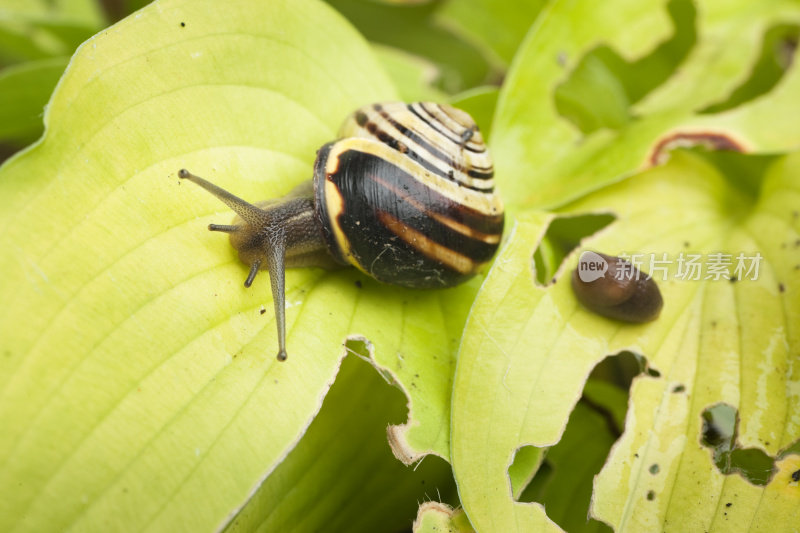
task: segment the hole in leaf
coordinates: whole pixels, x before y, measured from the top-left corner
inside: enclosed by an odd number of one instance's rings
[[[784,24],[771,27],[763,36],[761,52],[747,80],[728,96],[725,101],[711,105],[700,112],[709,114],[718,113],[735,108],[769,92],[777,85],[791,66],[793,62],[798,40],[800,33],[800,26]]]
[[[732,407],[726,404],[718,404],[703,411],[702,418],[703,422],[702,431],[702,442],[704,446],[715,448],[715,456],[718,452],[723,453],[728,453],[733,448],[736,425],[736,410]]]
[[[565,257],[577,247],[583,239],[605,228],[615,220],[615,216],[610,214],[587,214],[576,216],[562,216],[554,219],[550,224],[544,237],[534,253],[533,258],[535,273],[535,282],[540,286],[546,286],[554,283],[554,277],[563,262]]]
[[[384,380],[387,384],[396,385],[393,377],[389,371],[382,370],[374,365],[371,358],[373,347],[372,343],[368,339],[361,337],[350,337],[345,343],[345,348],[348,354],[357,357],[368,364],[373,365],[374,368]]]
[[[592,491],[593,479],[605,462],[612,446],[623,432],[628,402],[628,391],[633,378],[646,372],[648,366],[645,358],[630,351],[624,351],[605,358],[595,366],[584,388],[582,396],[571,415],[561,440],[553,447],[546,449],[525,445],[518,449],[507,472],[516,501],[542,503],[546,507],[548,516],[566,531],[582,531],[589,527],[605,531],[612,531],[606,525],[591,519],[586,523]]]
[[[528,445],[518,448],[515,453],[512,463],[508,469],[508,474],[511,484],[514,497],[518,499],[522,490],[528,487],[534,476],[547,476],[549,471],[553,469],[551,464],[543,461],[546,450],[535,446]]]
[[[342,521],[344,517],[356,517],[361,530],[383,531],[403,531],[416,515],[419,501],[437,500],[453,505],[457,504],[457,495],[450,465],[438,456],[427,456],[414,468],[408,468],[393,456],[386,439],[386,426],[390,423],[402,423],[408,417],[408,399],[398,388],[387,386],[371,365],[350,354],[343,359],[341,367],[316,416],[298,443],[276,467],[228,526],[234,530],[249,530],[284,531],[289,523],[302,523],[309,531],[350,530]],[[317,506],[314,513],[308,512],[310,502],[325,502],[325,506]],[[368,342],[350,341],[359,348],[366,349]]]
[[[631,351],[625,350],[615,355],[609,356],[597,364],[590,377],[610,382],[626,390],[630,388],[633,378],[639,375],[646,375],[657,378],[661,376],[660,372],[656,369],[650,366],[648,360],[645,356]]]
[[[696,41],[696,10],[691,0],[672,0],[667,6],[674,30],[673,35],[654,50],[650,55],[633,62],[628,62],[607,46],[601,46],[585,55],[574,69],[569,78],[555,90],[555,104],[559,113],[578,127],[585,135],[602,128],[620,129],[632,119],[629,108],[669,78],[681,62],[686,58]]]
[[[755,485],[764,486],[770,482],[776,472],[775,459],[760,448],[744,448],[738,442],[738,431],[739,419],[737,409],[725,403],[718,403],[704,410],[701,416],[702,420],[701,444],[712,450],[713,462],[724,475],[739,474],[746,480]],[[800,441],[796,441],[776,456],[781,458],[790,453],[797,453],[800,449]]]
[[[515,474],[525,487],[520,494],[518,488],[514,494],[520,502],[539,502],[546,507],[548,516],[566,531],[581,531],[588,526],[601,531],[612,531],[607,525],[593,519],[587,520],[592,490],[592,479],[600,470],[616,437],[607,427],[605,418],[583,402],[579,402],[570,416],[570,420],[560,442],[553,447],[545,450],[534,446],[526,446],[519,449],[509,470],[509,476],[513,483]],[[529,463],[544,456],[544,460],[533,475],[524,476],[522,466],[537,466]]]
[[[757,485],[763,486],[767,484],[773,474],[774,466],[774,459],[762,450],[757,448],[745,448],[747,449],[735,448],[730,455],[730,465],[732,469],[739,470],[745,478]]]
[[[782,459],[788,455],[794,454],[795,455],[800,455],[800,439],[799,439],[782,451],[778,456],[779,459]]]
[[[647,367],[646,372],[649,376],[657,378],[661,376],[660,372],[658,370],[651,368]]]
[[[366,338],[357,338],[353,337],[348,339],[345,344],[345,347],[349,355],[354,355],[362,359],[368,360],[371,354],[372,345]]]

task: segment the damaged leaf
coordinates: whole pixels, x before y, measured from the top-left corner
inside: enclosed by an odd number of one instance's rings
[[[449,391],[459,334],[478,281],[451,291],[413,291],[384,287],[352,270],[295,269],[287,272],[288,362],[275,361],[276,336],[267,276],[259,276],[248,290],[241,285],[248,273],[225,238],[207,231],[208,223],[225,223],[234,217],[219,201],[177,180],[177,170],[186,167],[253,201],[280,196],[311,176],[316,149],[334,138],[341,121],[364,103],[398,98],[365,41],[337,13],[319,2],[188,2],[170,0],[155,3],[82,44],[47,107],[45,138],[5,164],[0,171],[0,302],[0,529],[212,529],[227,522],[301,439],[337,374],[348,336],[367,339],[386,374],[410,396],[414,426],[394,430],[404,453],[449,455]]]
[[[515,219],[511,232],[473,307],[461,345],[453,393],[452,458],[463,506],[478,531],[531,531],[557,527],[539,503],[519,504],[512,497],[526,472],[509,472],[516,450],[527,445],[544,450],[559,441],[591,370],[607,355],[628,350],[647,358],[648,372],[634,380],[624,432],[594,483],[592,516],[618,529],[661,529],[666,524],[732,525],[738,527],[779,517],[782,523],[797,521],[797,492],[762,504],[775,487],[773,482],[761,487],[720,472],[700,440],[703,409],[724,401],[740,410],[742,448],[759,448],[772,457],[790,457],[800,433],[797,363],[800,250],[792,245],[800,232],[797,156],[716,168],[707,159],[674,150],[697,145],[708,150],[737,150],[743,154],[784,152],[800,145],[800,129],[795,119],[800,69],[788,63],[779,81],[754,98],[739,98],[751,72],[762,60],[761,43],[772,40],[772,28],[798,25],[800,12],[792,2],[740,3],[695,2],[696,9],[667,11],[668,2],[555,2],[542,14],[521,47],[499,97],[491,140],[500,188]],[[627,325],[595,315],[578,304],[568,281],[582,248],[613,255],[640,254],[653,259],[665,305],[659,319],[646,325]],[[556,89],[573,75],[583,56],[604,45],[632,65],[662,51],[673,24],[694,24],[689,52],[682,44],[663,56],[661,84],[649,87],[628,85],[624,69],[587,72],[575,87],[584,109],[603,108],[612,89],[624,112],[583,133],[558,105]],[[567,216],[613,216],[610,225],[584,239],[576,250],[545,238],[558,214],[536,210],[556,206]],[[750,503],[738,506],[745,519],[729,523],[718,504],[731,493]],[[699,281],[685,281],[688,254],[697,255],[706,263]],[[752,167],[769,168],[754,179],[740,177]],[[610,81],[620,85],[593,93],[590,85]],[[739,105],[713,107],[736,93]]]
[[[595,315],[577,303],[566,275],[576,266],[578,251],[572,253],[555,284],[545,289],[535,284],[529,260],[553,215],[520,214],[509,243],[494,266],[470,316],[459,359],[454,392],[453,431],[453,462],[463,504],[475,528],[528,530],[548,523],[542,507],[514,503],[508,491],[507,465],[519,445],[547,447],[559,441],[589,372],[607,354],[627,350],[647,356],[651,371],[634,380],[625,430],[594,486],[592,515],[616,528],[654,529],[665,523],[701,523],[708,527],[725,516],[717,513],[718,503],[735,495],[748,524],[776,516],[789,521],[797,512],[800,494],[748,507],[771,488],[721,473],[701,441],[703,410],[721,400],[740,409],[739,441],[744,448],[758,447],[775,456],[800,438],[797,364],[792,364],[800,338],[800,300],[792,297],[800,288],[800,247],[792,246],[800,233],[800,217],[795,215],[800,201],[800,155],[777,160],[768,172],[755,202],[730,188],[725,178],[699,156],[676,152],[670,163],[593,194],[564,208],[571,214],[611,210],[618,219],[605,231],[583,241],[583,247],[616,254],[637,252],[664,261],[654,273],[664,300],[662,316],[648,325],[628,325]],[[699,279],[686,278],[685,261],[689,252],[705,260]],[[723,250],[732,257],[721,271],[709,270],[708,263]],[[737,271],[739,253],[743,254],[748,270]],[[758,271],[748,269],[760,257]]]

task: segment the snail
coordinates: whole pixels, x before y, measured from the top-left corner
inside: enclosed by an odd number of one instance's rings
[[[578,267],[573,271],[572,280],[573,290],[579,302],[588,309],[602,316],[626,322],[641,323],[652,321],[658,317],[663,305],[663,301],[659,288],[651,276],[642,274],[633,264],[621,258],[591,251],[584,251],[579,258]]]
[[[326,144],[318,150],[312,179],[298,186],[282,199],[251,204],[182,168],[177,175],[200,186],[225,203],[238,215],[230,225],[209,224],[209,230],[230,234],[230,243],[250,269],[244,285],[250,287],[259,269],[269,270],[278,334],[278,361],[287,358],[285,334],[285,268],[315,266],[325,268],[352,265],[380,282],[411,288],[443,288],[458,285],[475,275],[483,265],[490,261],[499,245],[503,230],[504,214],[501,198],[495,193],[492,160],[477,125],[468,113],[445,104],[421,102],[373,104],[356,110],[343,123],[338,140]]]

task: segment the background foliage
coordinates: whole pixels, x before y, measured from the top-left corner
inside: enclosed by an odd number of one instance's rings
[[[793,62],[800,23],[797,1],[695,0],[409,1],[192,1],[0,0],[0,145],[7,160],[0,170],[0,517],[2,531],[81,530],[402,531],[664,530],[697,531],[794,530],[800,522],[800,207],[800,71]],[[449,101],[471,112],[490,142],[507,211],[506,241],[491,270],[464,286],[445,291],[407,291],[381,285],[353,271],[294,270],[287,274],[290,360],[274,361],[275,333],[266,275],[247,291],[240,285],[247,273],[225,241],[203,229],[231,216],[216,200],[177,181],[176,170],[185,166],[250,200],[278,197],[311,175],[314,153],[358,105],[390,99]],[[569,286],[569,274],[584,247],[612,253],[761,255],[758,279],[737,279],[733,260],[720,279],[681,281],[675,260],[660,285],[666,304],[659,320],[644,326],[626,326],[592,315],[577,304]]]

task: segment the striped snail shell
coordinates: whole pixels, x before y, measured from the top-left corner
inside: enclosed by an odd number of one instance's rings
[[[279,200],[251,204],[182,168],[178,176],[200,185],[232,208],[238,216],[231,225],[210,224],[209,230],[229,233],[231,243],[250,270],[244,286],[249,287],[260,268],[269,270],[278,330],[279,360],[286,360],[285,333],[284,269],[294,267],[352,265],[380,282],[412,288],[439,288],[455,286],[474,276],[494,255],[502,235],[504,219],[503,205],[494,188],[492,160],[477,125],[466,112],[441,103],[379,103],[358,109],[343,123],[338,140],[326,144],[318,150],[312,181],[304,183]]]

